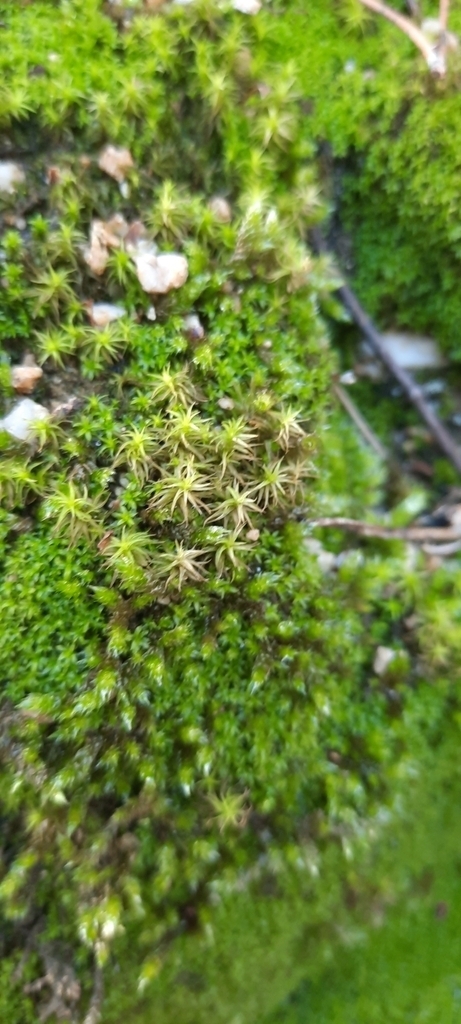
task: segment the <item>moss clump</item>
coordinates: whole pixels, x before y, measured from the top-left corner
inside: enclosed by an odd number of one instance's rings
[[[435,334],[455,361],[459,359],[459,343],[453,325],[459,322],[459,293],[455,283],[459,275],[460,258],[458,210],[459,200],[459,158],[456,142],[460,114],[459,51],[450,53],[448,74],[442,81],[433,80],[417,50],[404,34],[380,16],[370,16],[358,2],[312,3],[308,13],[293,5],[272,45],[273,59],[289,54],[298,64],[300,85],[308,103],[303,125],[310,141],[314,135],[321,145],[322,167],[334,171],[331,194],[340,222],[335,221],[335,235],[339,227],[348,244],[340,245],[362,301],[383,326],[397,326]],[[450,29],[458,35],[461,27],[458,10],[450,10]],[[427,5],[424,16],[437,16],[437,5]]]
[[[331,365],[321,312],[332,307],[333,269],[308,251],[303,234],[321,215],[310,139],[303,138],[300,78],[289,61],[281,72],[271,58],[280,21],[269,12],[252,21],[208,2],[152,15],[138,3],[110,18],[97,0],[74,0],[54,6],[41,1],[20,11],[4,5],[5,30],[3,131],[25,168],[25,184],[5,205],[2,249],[6,301],[2,348],[5,411],[13,404],[8,369],[28,347],[45,369],[36,397],[62,409],[36,427],[34,443],[25,448],[3,435],[0,482],[2,496],[0,653],[5,729],[2,765],[4,840],[0,895],[12,950],[22,948],[26,929],[37,924],[37,957],[50,943],[63,962],[73,957],[88,1002],[94,964],[116,971],[123,962],[123,931],[130,940],[137,976],[146,1000],[155,999],[155,980],[174,937],[212,918],[212,906],[242,886],[284,888],[293,873],[299,890],[312,897],[311,877],[339,840],[347,854],[428,741],[436,744],[455,682],[433,685],[434,661],[442,672],[457,641],[434,612],[438,586],[453,604],[459,583],[454,573],[427,580],[436,660],[401,624],[419,608],[420,574],[406,565],[399,546],[386,558],[372,547],[342,553],[334,574],[325,576],[300,522],[314,506],[347,512],[377,491],[365,482],[367,461],[345,427],[324,433]],[[155,300],[156,324],[133,257],[133,238],[185,256],[190,274],[186,284]],[[134,165],[121,183],[104,176],[97,162],[106,143],[130,148]],[[371,671],[378,643],[389,643],[401,654],[382,684]],[[123,305],[124,317],[102,328],[87,323],[95,302]],[[106,266],[94,272],[87,248],[96,231]],[[331,910],[332,898],[323,889],[312,917]],[[416,668],[409,678],[407,650],[414,654]]]

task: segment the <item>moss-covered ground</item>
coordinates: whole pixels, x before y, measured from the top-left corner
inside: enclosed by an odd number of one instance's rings
[[[11,369],[33,357],[44,371],[32,395],[48,412],[23,444],[2,432],[0,469],[0,673],[2,688],[0,746],[2,1021],[24,1024],[67,1011],[82,1019],[105,978],[104,1021],[255,1024],[309,976],[308,999],[322,1020],[318,994],[332,958],[346,957],[344,941],[376,914],[411,897],[441,793],[451,786],[445,735],[452,730],[451,758],[459,740],[460,612],[461,571],[456,558],[439,565],[401,543],[358,541],[336,533],[313,535],[307,521],[317,514],[384,516],[401,526],[433,499],[405,478],[390,502],[384,467],[367,451],[345,418],[332,410],[331,381],[340,361],[329,343],[331,321],[340,322],[335,268],[309,249],[310,230],[319,223],[352,237],[355,279],[361,295],[382,322],[436,331],[456,363],[456,205],[458,166],[453,134],[459,103],[456,54],[447,81],[435,84],[404,36],[375,20],[357,23],[357,4],[270,4],[253,17],[210,0],[184,6],[73,0],[2,1],[0,157],[18,167],[13,192],[1,192],[1,413],[6,416],[17,402]],[[174,287],[146,289],[145,278],[169,252],[176,254]],[[426,828],[410,853],[401,836],[412,834],[410,787],[415,786]],[[130,151],[123,172],[107,173],[107,145]],[[373,670],[377,647],[391,648],[395,657],[384,676]],[[94,320],[101,302],[123,315],[102,327]],[[436,827],[452,829],[449,811]]]

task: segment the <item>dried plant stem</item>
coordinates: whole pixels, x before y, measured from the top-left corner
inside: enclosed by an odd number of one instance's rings
[[[350,313],[355,322],[361,329],[372,347],[387,367],[393,376],[397,379],[409,400],[415,405],[437,443],[456,469],[461,473],[461,452],[446,429],[441,421],[426,401],[421,389],[415,382],[409,373],[396,363],[382,342],[381,336],[370,319],[360,305],[354,294],[348,286],[342,285],[338,291],[339,296]]]
[[[83,1024],[96,1024],[100,1021],[104,990],[103,983],[103,973],[100,966],[96,965],[94,970],[93,991],[89,1007],[83,1022]]]
[[[387,451],[369,425],[358,408],[348,394],[340,384],[336,383],[333,386],[333,390],[341,404],[359,430],[365,440],[381,459],[385,461],[389,458]]]
[[[450,0],[440,0],[439,14],[440,34],[440,42],[438,51],[441,59],[445,63],[446,61],[446,57],[448,46],[448,20],[450,5]]]
[[[422,549],[426,554],[433,555],[440,557],[447,557],[461,550],[461,539],[444,544],[423,544]]]
[[[380,0],[359,0],[363,5],[374,12],[383,16],[401,30],[414,44],[421,52],[431,72],[441,77],[446,74],[445,55],[432,45],[418,26],[407,17],[399,13]],[[446,4],[446,0],[441,0],[441,4]]]
[[[391,540],[402,540],[415,543],[422,543],[439,542],[444,543],[461,541],[461,528],[449,527],[425,527],[413,526],[401,528],[393,528],[343,517],[325,517],[315,520],[309,521],[310,526],[318,528],[336,528],[357,534],[364,537]]]

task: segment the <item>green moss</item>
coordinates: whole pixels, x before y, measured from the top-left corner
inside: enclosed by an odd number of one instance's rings
[[[324,573],[303,521],[318,510],[355,514],[379,496],[382,475],[341,418],[326,425],[333,358],[327,346],[323,314],[331,312],[335,275],[329,263],[310,254],[304,236],[323,214],[312,158],[324,108],[305,119],[306,75],[288,59],[298,48],[292,29],[305,23],[304,13],[290,12],[291,28],[276,9],[251,20],[207,2],[151,15],[135,3],[122,21],[97,0],[42,1],[18,10],[4,3],[3,126],[20,153],[27,177],[19,195],[5,199],[7,222],[23,210],[27,226],[4,232],[3,408],[11,408],[8,365],[31,348],[45,369],[36,397],[50,404],[76,394],[78,406],[36,429],[36,443],[26,448],[3,436],[0,481],[2,499],[0,660],[6,727],[1,766],[2,812],[7,823],[0,896],[15,950],[21,948],[28,920],[47,918],[40,940],[69,947],[89,1000],[93,962],[113,971],[112,1017],[126,989],[128,1015],[139,977],[155,1008],[155,976],[161,967],[174,979],[176,938],[196,924],[208,935],[215,916],[236,935],[236,912],[212,909],[242,887],[261,899],[267,887],[285,895],[273,904],[257,903],[245,947],[249,961],[263,934],[276,933],[268,961],[287,964],[307,932],[339,911],[348,858],[383,807],[392,807],[402,779],[438,744],[457,699],[459,570],[450,567],[430,577],[422,561],[411,567],[400,544],[390,547],[323,538],[340,556],[332,573]],[[85,252],[93,221],[116,214],[142,222],[163,251],[180,250],[188,259],[188,283],[156,302],[156,324],[146,316],[151,302],[138,281],[128,244],[113,244],[105,272],[92,275]],[[123,190],[97,167],[100,150],[108,142],[130,147],[135,162]],[[122,304],[127,316],[100,331],[88,325],[88,303],[108,300]],[[354,142],[354,128],[345,133],[347,77],[339,75],[330,117],[338,117],[338,153]],[[311,875],[332,861],[330,880],[297,918],[291,910],[301,893],[311,894]],[[379,643],[398,653],[389,676],[380,681],[371,667]],[[385,99],[372,102],[373,116],[393,117],[401,101],[390,84]],[[262,1010],[300,979],[298,960],[287,982],[273,984]],[[209,1014],[217,1003],[217,956],[203,1004]],[[217,193],[231,204],[231,218],[219,219],[210,202]],[[311,23],[337,33],[333,12],[321,9]],[[325,70],[336,71],[345,43],[339,32]],[[175,1019],[191,1019],[191,1002],[179,994]],[[366,120],[371,112],[358,79],[353,94]],[[194,337],[184,317],[198,314],[205,337]],[[128,981],[121,973],[127,941],[132,959]],[[314,82],[319,57],[313,44],[309,74]],[[305,889],[296,869],[301,862],[311,872]],[[416,614],[422,629],[409,634],[405,623]],[[437,611],[441,604],[455,613],[454,626]]]

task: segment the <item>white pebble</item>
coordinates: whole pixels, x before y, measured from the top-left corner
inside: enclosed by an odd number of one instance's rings
[[[33,442],[34,438],[34,424],[49,418],[50,414],[46,408],[29,398],[24,398],[12,408],[10,412],[0,423],[0,427],[18,441]]]
[[[0,161],[0,192],[5,192],[11,194],[15,192],[17,188],[17,186],[25,181],[25,175],[23,169],[17,164],[11,161]]]
[[[167,253],[158,255],[151,254],[134,256],[138,279],[144,291],[150,294],[167,294],[170,290],[179,288],[186,282],[188,275],[188,264],[185,257],[176,253]]]

